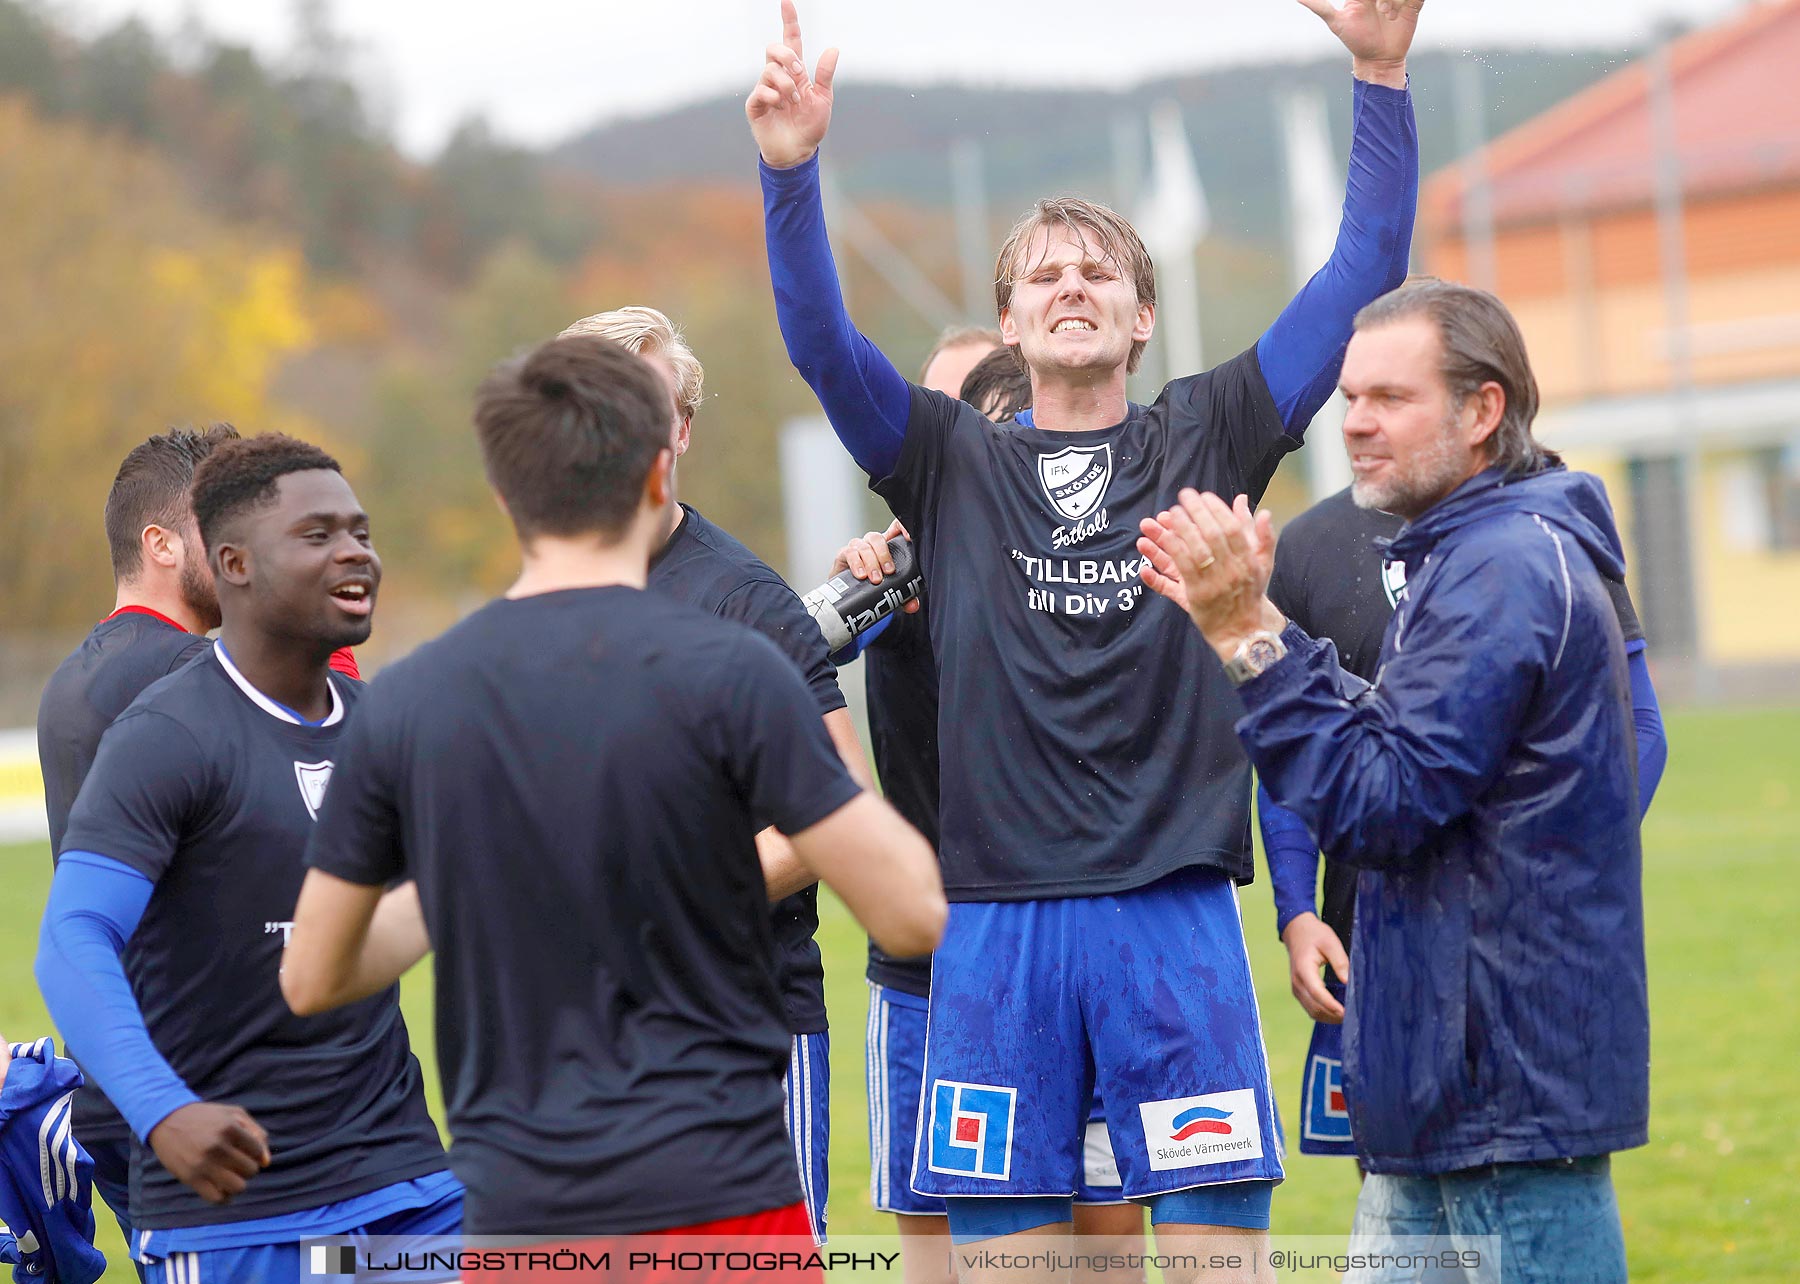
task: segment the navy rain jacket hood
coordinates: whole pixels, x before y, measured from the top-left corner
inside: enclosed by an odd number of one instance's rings
[[[1239,735],[1274,799],[1303,817],[1328,857],[1360,867],[1345,1036],[1344,1080],[1356,1150],[1368,1170],[1425,1175],[1484,1165],[1606,1153],[1648,1140],[1648,1023],[1635,756],[1626,660],[1617,619],[1600,576],[1621,577],[1624,556],[1599,480],[1557,467],[1509,482],[1496,469],[1480,473],[1399,533],[1388,554],[1406,565],[1407,587],[1389,627],[1373,688],[1338,670],[1334,649],[1289,626],[1289,657],[1239,689],[1248,711]]]

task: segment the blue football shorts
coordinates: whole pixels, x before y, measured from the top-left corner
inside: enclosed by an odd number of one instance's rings
[[[816,1244],[824,1245],[827,1235],[830,1072],[828,1032],[791,1036],[789,1067],[783,1082],[786,1127],[793,1147],[811,1232]]]
[[[456,1278],[456,1272],[380,1270],[347,1274],[317,1270],[298,1239],[279,1243],[174,1252],[140,1262],[147,1284],[303,1284],[307,1281],[388,1280],[398,1284],[431,1284]],[[422,1249],[442,1250],[444,1237],[460,1237],[464,1197],[459,1187],[455,1192],[423,1207],[400,1210],[352,1230],[307,1238],[368,1248],[365,1241],[374,1237],[420,1238]],[[405,1245],[383,1244],[382,1253],[396,1256],[407,1252]]]
[[[922,1106],[911,1183],[917,1193],[938,1196],[1070,1196],[1082,1185],[1084,1132],[1093,1097],[1102,1104],[1126,1198],[1139,1199],[1202,1186],[1283,1178],[1281,1143],[1235,889],[1221,871],[1188,869],[1124,894],[1036,901],[955,903],[934,961]]]
[[[902,1215],[946,1215],[943,1198],[918,1194],[911,1189],[910,1178],[918,1136],[920,1089],[924,1066],[928,1001],[924,998],[871,982],[865,1062],[871,1165],[870,1198],[875,1210]],[[1083,1174],[1073,1202],[1100,1205],[1125,1202],[1105,1120],[1092,1110],[1083,1130]]]

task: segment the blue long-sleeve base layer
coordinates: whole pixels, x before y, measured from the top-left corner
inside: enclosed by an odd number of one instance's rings
[[[1409,92],[1355,81],[1353,135],[1346,196],[1338,238],[1330,259],[1306,284],[1257,342],[1258,359],[1287,431],[1297,439],[1334,388],[1357,310],[1403,282],[1408,266],[1418,186],[1417,135]],[[847,314],[827,237],[816,156],[795,167],[777,170],[761,163],[767,249],[778,320],[792,363],[814,391],[841,441],[871,478],[887,477],[899,460],[910,408],[909,385],[882,353],[855,328]]]

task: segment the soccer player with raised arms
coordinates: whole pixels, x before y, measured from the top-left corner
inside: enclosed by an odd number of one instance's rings
[[[1404,67],[1422,0],[1304,0],[1353,54],[1355,116],[1344,219],[1333,256],[1251,349],[1209,372],[1175,380],[1149,408],[1128,403],[1125,379],[1155,329],[1155,271],[1135,231],[1110,209],[1073,198],[1038,202],[1001,248],[995,277],[999,330],[1032,372],[1032,412],[1018,426],[999,430],[970,407],[907,383],[846,317],[824,228],[816,157],[831,122],[835,49],[809,75],[792,3],[745,108],[759,149],[775,307],[789,351],[845,444],[913,536],[932,592],[931,635],[940,671],[941,857],[953,913],[934,965],[915,1190],[947,1197],[952,1233],[964,1242],[1067,1226],[1090,1087],[1098,1083],[1127,1196],[1147,1202],[1164,1235],[1266,1232],[1273,1184],[1282,1176],[1273,1106],[1232,879],[1250,877],[1249,769],[1231,734],[1234,701],[1219,664],[1174,608],[1140,588],[1136,526],[1193,484],[1258,495],[1334,386],[1356,310],[1404,280],[1416,197],[1418,151]]]
[[[35,973],[50,1012],[92,1077],[116,1104],[132,1130],[132,1252],[153,1284],[296,1280],[302,1239],[352,1232],[405,1236],[455,1233],[463,1194],[448,1169],[393,987],[328,1017],[296,1018],[282,999],[278,979],[306,844],[361,685],[330,670],[332,653],[368,639],[380,576],[366,517],[332,457],[294,438],[271,434],[220,445],[195,473],[191,498],[224,619],[216,646],[147,689],[108,729],[70,815],[45,915]]]

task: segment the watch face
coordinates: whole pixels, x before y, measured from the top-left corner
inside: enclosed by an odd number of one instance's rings
[[[1250,643],[1245,657],[1248,666],[1256,673],[1263,672],[1280,658],[1280,649],[1275,641],[1263,637]]]

